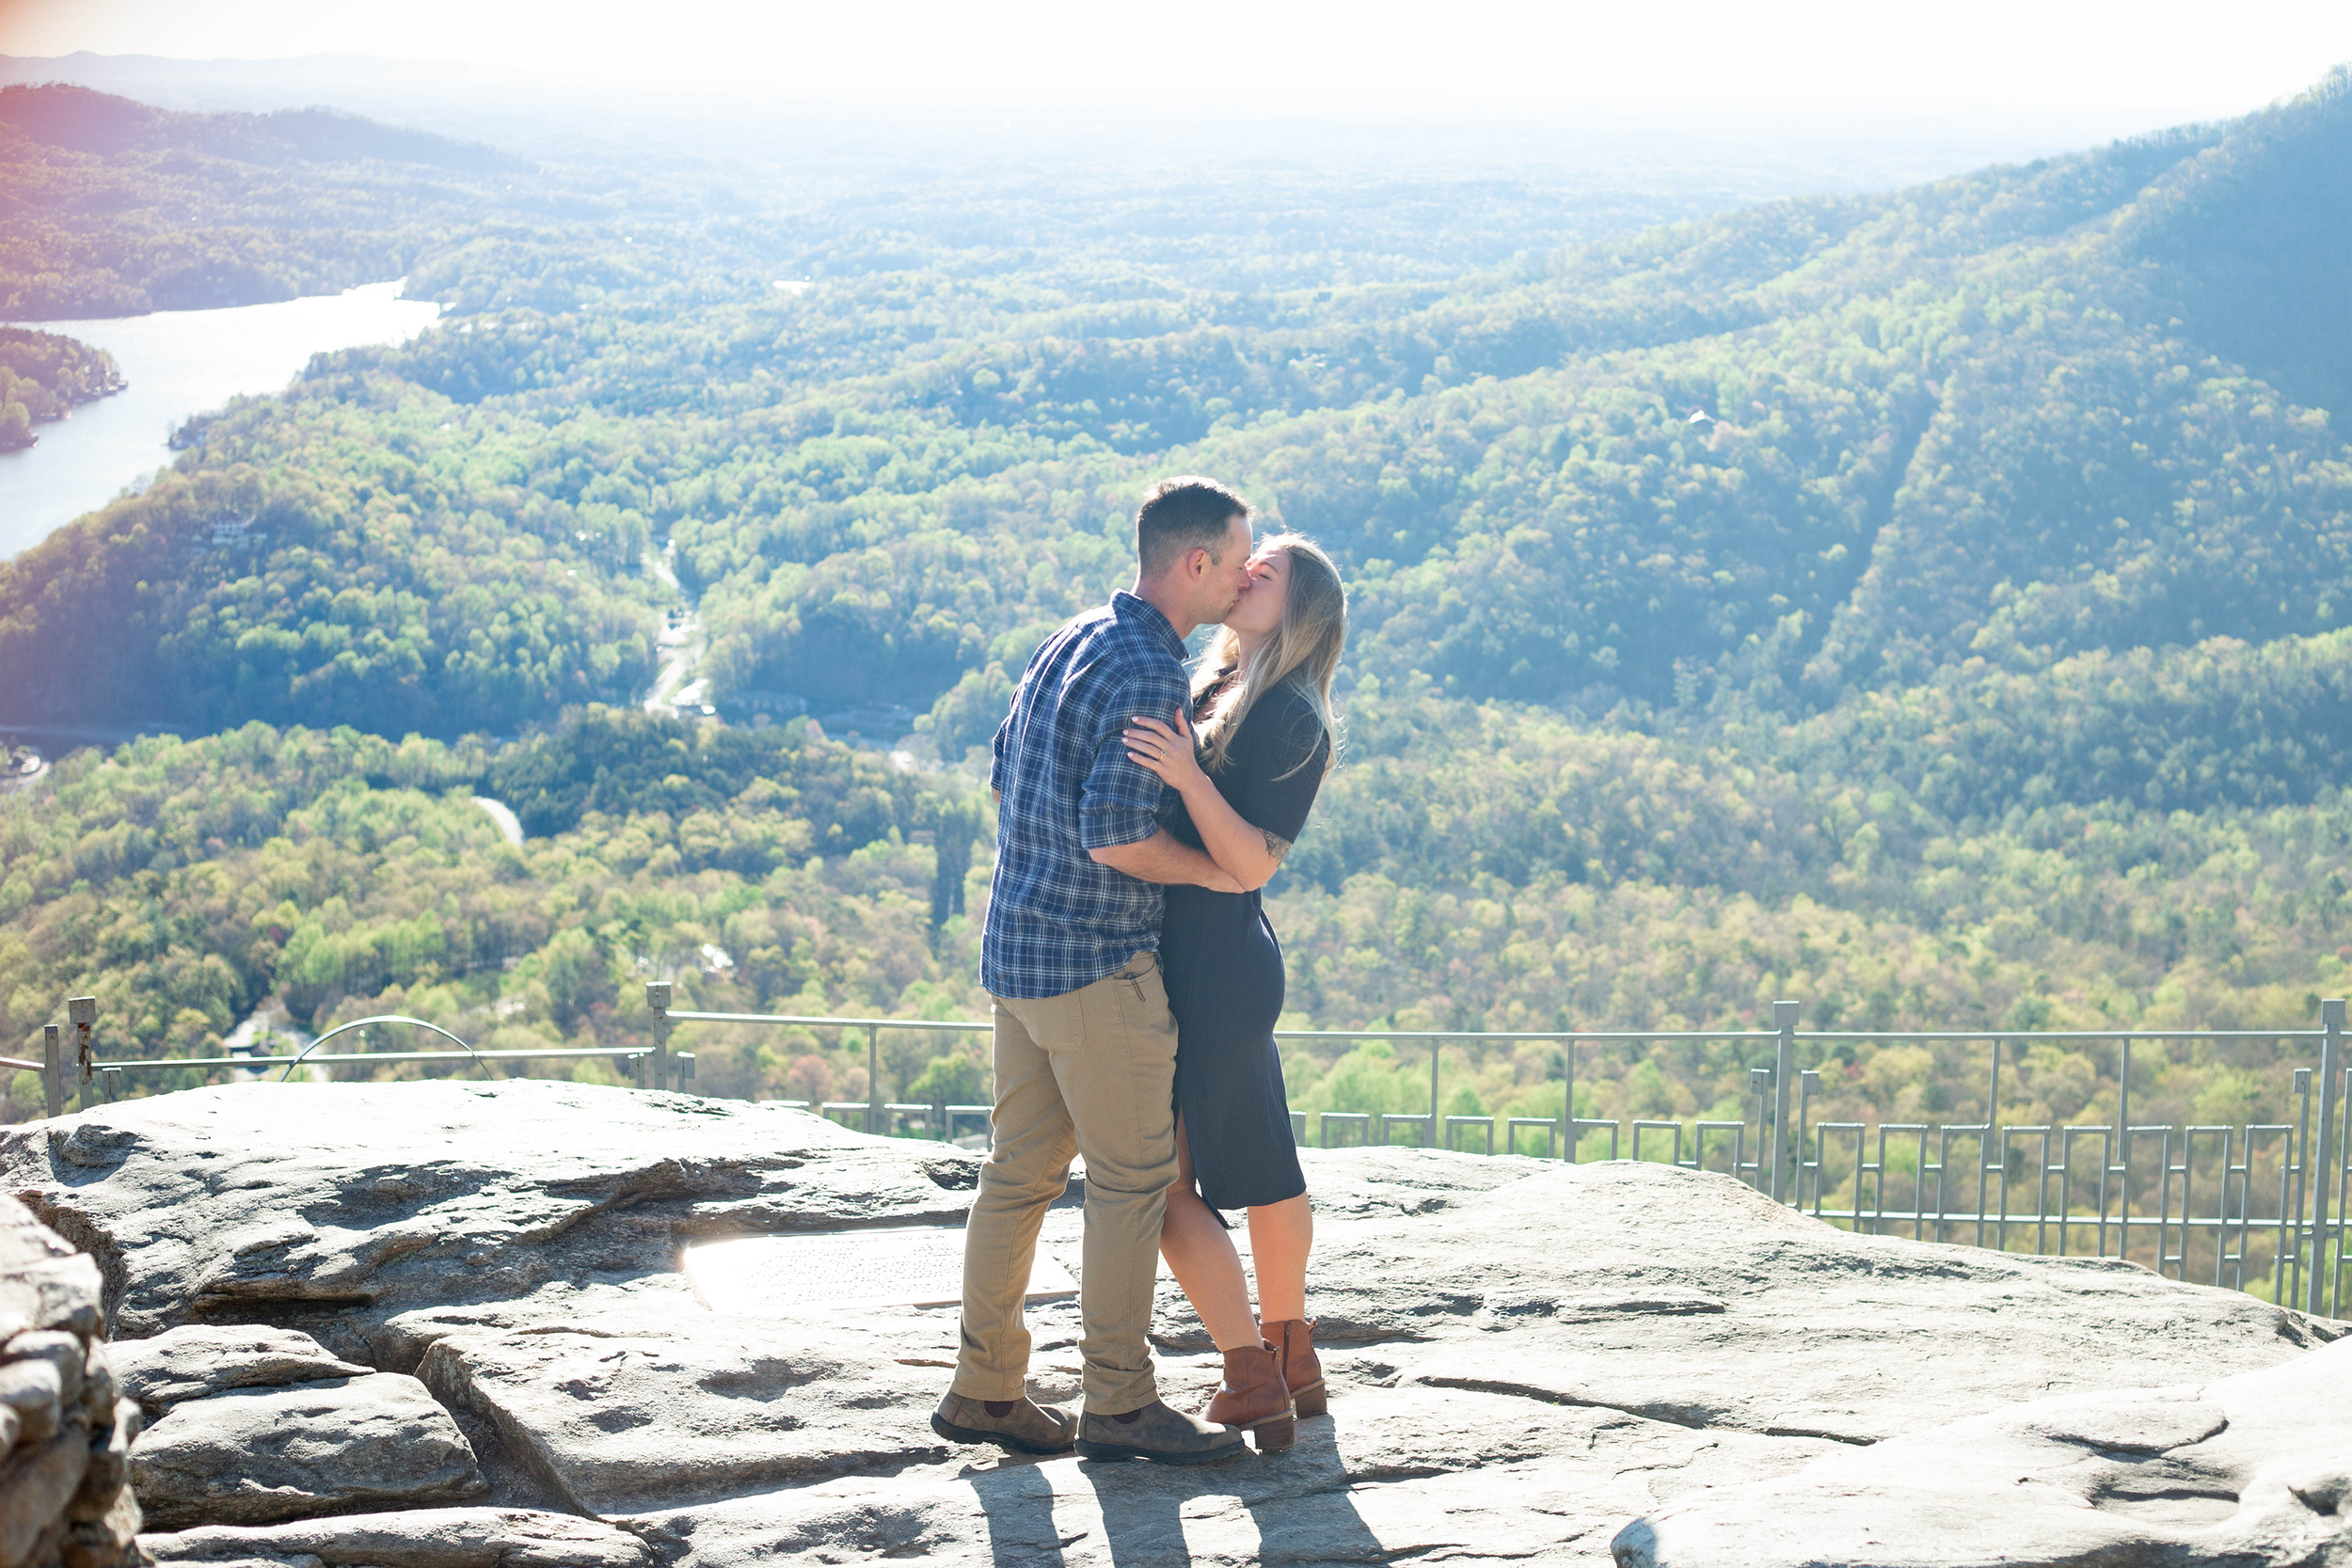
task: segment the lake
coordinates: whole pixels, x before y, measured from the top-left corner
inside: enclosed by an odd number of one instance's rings
[[[278,392],[301,371],[315,352],[410,340],[435,320],[440,308],[433,302],[400,300],[401,279],[324,295],[269,304],[97,320],[16,324],[78,340],[112,353],[129,385],[123,392],[76,409],[69,420],[35,426],[40,443],[29,450],[0,453],[0,560],[18,554],[75,517],[103,505],[169,462],[168,435],[191,415],[218,407],[236,395]]]

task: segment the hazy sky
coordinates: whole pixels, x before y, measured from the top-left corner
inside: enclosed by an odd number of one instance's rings
[[[1990,112],[2171,121],[2242,113],[2307,86],[2352,53],[2352,3],[2219,0],[1971,0],[1965,4],[1649,0],[1621,4],[1518,4],[1498,0],[1353,0],[1349,5],[1238,0],[1134,8],[1055,0],[986,6],[963,0],[412,0],[371,6],[316,0],[0,0],[0,54],[46,55],[72,52],[256,58],[330,54],[491,64],[574,76],[627,76],[655,85],[726,81],[835,100],[943,96],[965,102],[1047,101],[1246,106],[1274,99],[1295,107],[1588,116],[1634,109],[1818,117]]]

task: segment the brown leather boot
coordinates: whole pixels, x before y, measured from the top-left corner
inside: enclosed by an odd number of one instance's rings
[[[1302,1418],[1322,1416],[1327,1412],[1327,1395],[1320,1363],[1313,1347],[1311,1334],[1315,1320],[1286,1320],[1263,1324],[1264,1331],[1271,1335],[1280,1356],[1284,1384],[1295,1401],[1297,1416]]]
[[[1085,1413],[1080,1419],[1075,1446],[1081,1455],[1092,1461],[1144,1460],[1186,1465],[1228,1461],[1248,1450],[1241,1433],[1178,1412],[1156,1400],[1136,1411],[1115,1414]]]
[[[1041,1406],[1025,1397],[1012,1402],[982,1402],[949,1391],[930,1419],[934,1431],[952,1441],[974,1444],[990,1443],[1011,1450],[1036,1454],[1053,1454],[1069,1451],[1078,1426],[1078,1418],[1069,1410],[1054,1406]]]
[[[1248,1433],[1261,1452],[1287,1449],[1295,1441],[1295,1408],[1281,1375],[1279,1352],[1272,1344],[1262,1342],[1258,1347],[1223,1351],[1224,1381],[1204,1413],[1203,1419]]]

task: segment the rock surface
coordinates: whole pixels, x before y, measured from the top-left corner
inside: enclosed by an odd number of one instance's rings
[[[396,1374],[373,1374],[265,1388],[239,1388],[177,1403],[138,1441],[132,1453],[133,1482],[151,1523],[165,1529],[203,1523],[259,1523],[395,1506],[423,1507],[480,1497],[489,1490],[469,1447],[450,1415],[417,1379]]]
[[[2278,1369],[2166,1388],[2105,1391],[2024,1403],[1871,1447],[1826,1455],[1792,1474],[1688,1497],[1628,1526],[1613,1543],[1619,1568],[1779,1568],[1830,1562],[1862,1568],[1992,1561],[2025,1568],[2097,1568],[2143,1563],[2301,1564],[2352,1559],[2344,1511],[2352,1502],[2352,1342],[2341,1342]]]
[[[681,1238],[887,1223],[960,1223],[977,1169],[975,1156],[929,1145],[923,1156],[784,1107],[531,1081],[333,1085],[258,1083],[163,1095],[11,1129],[0,1140],[0,1166],[39,1214],[99,1259],[118,1338],[141,1338],[193,1321],[284,1322],[289,1316],[511,1299],[547,1281],[673,1270]]]
[[[1777,1484],[1830,1459],[2053,1393],[2162,1387],[2298,1363],[2343,1327],[2114,1261],[2042,1259],[1848,1234],[1779,1208],[1728,1179],[1629,1163],[1585,1165],[1406,1150],[1308,1151],[1319,1231],[1309,1304],[1321,1316],[1333,1417],[1305,1423],[1296,1449],[1194,1471],[1016,1460],[940,1443],[926,1424],[956,1353],[952,1308],[717,1315],[697,1304],[677,1267],[685,1244],[751,1232],[958,1221],[970,1197],[974,1158],[932,1145],[869,1139],[796,1112],[665,1094],[514,1082],[506,1085],[243,1085],[138,1101],[0,1135],[0,1171],[105,1265],[108,1299],[146,1334],[227,1322],[303,1331],[345,1363],[419,1377],[471,1437],[498,1504],[576,1510],[623,1526],[668,1565],[985,1554],[995,1568],[1217,1560],[1387,1561],[1423,1555],[1607,1562],[1610,1541],[1637,1515],[1662,1522],[1717,1488]],[[1209,1343],[1169,1280],[1154,1324],[1170,1402],[1198,1402],[1216,1379]],[[1076,1304],[1034,1307],[1036,1391],[1050,1399],[1076,1393]],[[183,1338],[140,1361],[144,1398],[194,1381]],[[1075,1270],[1082,1215],[1071,1205],[1049,1214],[1041,1243]],[[219,1390],[170,1406],[157,1432],[197,1405],[256,1395]],[[278,1365],[259,1338],[240,1366]]]
[[[135,1542],[142,1519],[127,1481],[127,1456],[141,1418],[136,1405],[120,1398],[103,1341],[99,1270],[12,1199],[0,1196],[0,1568],[110,1568],[145,1561]]]
[[[374,1370],[330,1355],[308,1334],[259,1325],[186,1325],[150,1338],[120,1343],[111,1351],[116,1378],[122,1393],[138,1402],[151,1419],[179,1402],[230,1390],[366,1375]]]
[[[437,1510],[355,1515],[266,1527],[212,1526],[144,1538],[149,1550],[163,1563],[312,1563],[367,1568],[650,1568],[653,1560],[639,1538],[611,1526],[561,1513],[495,1508],[451,1508]]]
[[[1534,1412],[1520,1399],[1452,1390],[1365,1386],[1360,1365],[1327,1418],[1302,1422],[1296,1446],[1279,1457],[1248,1457],[1198,1469],[1003,1459],[991,1450],[957,1449],[943,1462],[640,1515],[628,1521],[667,1563],[728,1564],[777,1560],[846,1561],[911,1557],[950,1562],[1150,1568],[1270,1563],[1386,1564],[1411,1560],[1607,1562],[1608,1537],[1627,1517],[1691,1489],[1783,1473],[1830,1449],[1827,1443],[1696,1431],[1596,1408]],[[1196,1393],[1215,1385],[1206,1364],[1187,1370]]]
[[[2159,1384],[2274,1364],[2338,1332],[2242,1293],[2172,1284],[2122,1260],[2040,1259],[1849,1234],[1776,1205],[1730,1179],[1629,1162],[1575,1166],[1515,1161],[1522,1179],[1486,1193],[1450,1196],[1437,1212],[1321,1227],[1311,1280],[1321,1338],[1385,1343],[1410,1382],[1513,1395],[1541,1403],[1610,1407],[1680,1425],[1867,1442],[2052,1390]],[[1401,1179],[1448,1156],[1400,1150],[1368,1157]]]
[[[779,1335],[776,1322],[700,1321],[691,1301],[661,1309],[633,1302],[575,1316],[543,1309],[472,1315],[476,1322],[453,1333],[429,1314],[396,1320],[392,1331],[428,1341],[418,1369],[436,1395],[488,1422],[510,1451],[556,1499],[581,1512],[608,1515],[651,1507],[680,1497],[723,1495],[750,1487],[895,1466],[941,1454],[926,1418],[941,1393],[939,1371],[901,1364],[895,1337],[839,1321],[808,1324],[809,1333]]]

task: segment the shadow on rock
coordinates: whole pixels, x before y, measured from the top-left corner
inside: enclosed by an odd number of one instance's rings
[[[1064,1568],[1063,1539],[1054,1511],[1055,1494],[1052,1485],[1035,1464],[1016,1461],[993,1467],[977,1467],[967,1474],[986,1526],[991,1560],[996,1568]]]
[[[1355,1507],[1350,1468],[1331,1420],[1303,1422],[1295,1448],[1269,1456],[1251,1453],[1218,1465],[1188,1468],[1143,1464],[1081,1464],[1077,1471],[1093,1491],[1107,1557],[1115,1568],[1183,1568],[1198,1551],[1210,1561],[1386,1562],[1391,1556]]]

